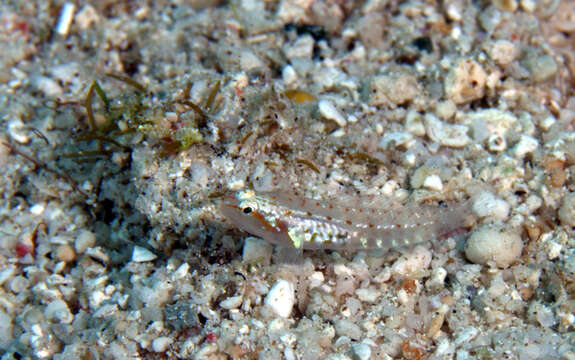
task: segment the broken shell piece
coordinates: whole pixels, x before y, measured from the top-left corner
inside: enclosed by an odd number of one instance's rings
[[[457,124],[448,124],[441,121],[434,115],[428,113],[425,117],[424,122],[427,136],[432,140],[441,144],[442,145],[450,147],[459,148],[463,147],[470,143],[470,139],[467,134],[468,130],[468,126]]]
[[[292,283],[286,280],[280,280],[275,283],[266,296],[264,302],[267,307],[268,307],[277,315],[284,318],[288,318],[290,315],[293,307],[295,303],[295,291],[294,287]]]
[[[463,59],[458,61],[447,76],[445,82],[445,91],[447,96],[457,104],[461,104],[468,103],[474,100],[480,99],[484,96],[487,74],[480,64],[470,59]]]
[[[320,114],[325,118],[333,121],[337,123],[340,127],[344,127],[347,122],[344,116],[340,112],[333,104],[330,100],[320,100],[318,104]]]
[[[501,152],[505,150],[507,146],[506,140],[505,139],[502,135],[498,134],[493,134],[488,138],[487,143],[487,147],[489,151],[494,152]]]
[[[131,261],[136,262],[144,262],[151,261],[157,258],[157,256],[147,249],[139,246],[135,246],[133,250],[132,257]]]

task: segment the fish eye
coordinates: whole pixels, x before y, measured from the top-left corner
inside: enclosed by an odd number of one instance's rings
[[[243,208],[243,210],[242,210],[244,214],[250,214],[252,212],[252,208],[248,206],[248,207]]]

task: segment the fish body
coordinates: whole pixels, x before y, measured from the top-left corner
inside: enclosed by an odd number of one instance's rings
[[[220,207],[221,212],[236,226],[273,244],[301,249],[367,250],[397,248],[410,246],[437,238],[446,237],[458,230],[469,226],[472,215],[470,201],[454,204],[450,206],[435,206],[423,204],[410,204],[397,208],[349,207],[344,204],[318,201],[280,192],[259,193],[248,190],[239,192],[233,197],[223,202]]]

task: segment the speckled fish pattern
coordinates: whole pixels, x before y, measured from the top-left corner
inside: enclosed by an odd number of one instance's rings
[[[405,247],[448,236],[453,233],[468,226],[472,217],[471,205],[470,201],[446,205],[408,204],[403,206],[383,209],[368,207],[348,207],[338,203],[318,201],[280,192],[258,193],[251,191],[242,191],[224,201],[220,207],[223,214],[236,226],[271,243],[284,246],[307,249],[355,250],[385,249]]]

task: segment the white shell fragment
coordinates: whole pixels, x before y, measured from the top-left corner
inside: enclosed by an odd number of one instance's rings
[[[147,249],[139,246],[135,246],[133,250],[132,256],[131,260],[134,262],[144,262],[151,261],[157,258],[157,256],[153,253]]]
[[[411,110],[407,112],[405,119],[405,129],[410,133],[416,136],[425,136],[425,127],[423,122],[422,115],[415,111]]]
[[[516,144],[512,150],[513,154],[516,158],[522,158],[526,155],[536,150],[539,145],[538,140],[530,136],[522,134],[520,138],[520,141]]]
[[[55,31],[60,35],[64,36],[68,35],[71,24],[73,20],[76,6],[73,2],[67,2],[63,4]]]
[[[80,254],[84,253],[88,248],[93,247],[96,243],[97,239],[94,233],[90,231],[86,230],[82,230],[77,236],[74,242],[74,247],[76,252]]]
[[[357,343],[352,345],[352,348],[355,359],[356,358],[359,360],[368,360],[372,358],[371,353],[371,349],[367,344],[363,343]]]
[[[475,61],[468,58],[461,58],[452,68],[445,80],[445,91],[447,96],[457,104],[461,104],[468,103],[474,100],[480,99],[484,96],[485,86],[487,79],[487,74],[481,65]]]
[[[168,337],[162,336],[164,337],[159,337],[153,340],[152,343],[152,350],[155,352],[163,352],[167,350],[172,343],[174,341],[169,337]]]
[[[228,309],[228,310],[237,308],[241,305],[243,300],[243,296],[239,295],[237,296],[233,296],[225,299],[219,304],[221,308]]]
[[[472,233],[466,244],[465,253],[467,259],[473,263],[485,265],[492,262],[497,266],[504,269],[519,259],[523,245],[521,238],[515,231],[503,226],[496,226],[484,225]]]
[[[258,69],[264,66],[264,65],[261,59],[255,54],[251,51],[249,50],[245,50],[240,53],[239,59],[241,68],[246,71],[251,70]]]
[[[282,77],[285,84],[289,86],[293,84],[297,80],[298,76],[295,70],[292,65],[286,65],[282,70]]]
[[[54,322],[68,324],[72,323],[74,316],[71,312],[66,302],[60,299],[56,299],[47,305],[45,309],[44,308],[44,313],[47,319]]]
[[[413,100],[418,94],[419,90],[417,80],[415,77],[407,73],[394,72],[387,74],[374,77],[371,83],[369,105],[378,106],[387,106],[391,108],[395,108],[399,105],[405,104]]]
[[[433,174],[426,177],[423,183],[423,187],[427,189],[437,191],[441,191],[443,190],[443,186],[441,178],[436,174]]]
[[[487,147],[489,151],[494,152],[501,152],[505,150],[507,146],[506,140],[504,139],[506,138],[499,134],[494,134],[490,136],[489,137],[487,141]]]
[[[489,216],[502,220],[506,220],[509,214],[510,208],[509,204],[504,200],[494,195],[490,192],[485,191],[487,192],[483,192],[475,198],[472,208],[475,214],[481,218]]]
[[[509,64],[518,58],[520,54],[520,50],[513,42],[506,40],[497,40],[488,50],[489,57],[493,60],[499,65],[504,66]]]
[[[421,245],[416,247],[411,251],[400,258],[392,265],[392,272],[400,276],[408,276],[428,268],[431,262],[432,258],[432,254],[430,250],[424,246]]]
[[[378,143],[378,147],[383,149],[387,149],[391,144],[395,147],[409,148],[414,144],[413,136],[410,132],[394,132],[384,135]]]
[[[251,264],[265,264],[269,265],[271,263],[271,259],[273,252],[273,246],[269,243],[261,239],[253,237],[249,237],[245,239],[242,256],[243,262]]]
[[[336,321],[334,325],[335,325],[335,331],[338,336],[346,336],[354,340],[358,340],[361,338],[362,332],[361,328],[356,324],[352,321],[344,318]]]
[[[335,107],[331,101],[327,100],[320,100],[318,104],[319,111],[322,116],[327,119],[336,122],[340,127],[344,127],[346,125],[347,121],[340,111]]]
[[[553,310],[546,306],[539,301],[532,302],[527,311],[528,320],[532,323],[537,324],[543,327],[547,328],[555,325],[557,322],[554,316]]]
[[[505,136],[509,130],[515,129],[518,123],[517,117],[510,112],[497,109],[483,109],[465,114],[464,119],[465,123],[470,123],[473,130],[473,139],[478,142],[483,142],[490,136],[496,135]]]
[[[294,285],[290,282],[286,280],[280,280],[275,283],[266,296],[264,301],[265,305],[271,309],[276,315],[287,319],[290,315],[293,307],[295,303],[295,292]]]
[[[450,147],[459,148],[463,147],[470,143],[471,140],[467,134],[468,130],[468,126],[457,124],[448,124],[441,121],[434,115],[428,112],[425,117],[424,122],[427,135],[430,139],[441,144],[442,145]]]

